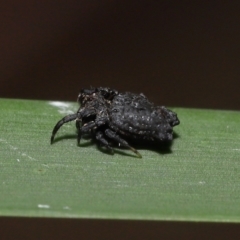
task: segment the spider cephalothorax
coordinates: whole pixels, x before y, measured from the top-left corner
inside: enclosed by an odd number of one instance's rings
[[[173,130],[172,128],[180,123],[177,117],[176,113],[162,106],[156,106],[147,99],[145,95],[126,92],[120,93],[114,89],[98,87],[100,88],[82,89],[78,96],[78,101],[80,106],[77,112],[66,116],[57,123],[53,130],[51,138],[51,144],[53,141],[55,135],[60,127],[65,123],[75,120],[78,133],[78,142],[79,144],[82,134],[90,133],[96,137],[97,141],[113,152],[113,148],[108,143],[112,140],[116,142],[120,145],[129,148],[140,157],[141,157],[137,150],[130,146],[125,139],[129,138],[139,140],[158,142],[171,141],[173,137]]]

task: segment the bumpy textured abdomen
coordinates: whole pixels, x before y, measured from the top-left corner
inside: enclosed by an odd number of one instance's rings
[[[171,123],[177,119],[171,119],[177,117],[172,117],[172,111],[169,115],[169,110],[164,107],[155,107],[143,94],[138,95],[130,93],[123,93],[115,97],[112,103],[110,116],[113,128],[123,135],[127,136],[131,138],[151,140],[152,141],[157,140],[164,141],[172,139],[172,127]]]

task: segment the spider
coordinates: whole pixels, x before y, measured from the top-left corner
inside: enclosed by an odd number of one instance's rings
[[[80,106],[77,112],[66,116],[59,121],[55,126],[52,132],[51,143],[53,143],[55,135],[61,126],[66,123],[74,120],[76,121],[77,135],[77,142],[80,143],[81,137],[84,134],[92,134],[93,138],[95,136],[96,140],[112,152],[114,151],[109,141],[114,141],[121,146],[128,148],[134,152],[138,157],[142,157],[140,153],[128,143],[125,139],[131,139],[155,142],[162,142],[171,141],[173,138],[173,127],[180,123],[177,114],[163,106],[154,106],[154,104],[150,102],[144,94],[136,94],[129,92],[122,92],[122,93],[110,88],[98,87],[100,88],[82,89],[78,96],[78,101]]]

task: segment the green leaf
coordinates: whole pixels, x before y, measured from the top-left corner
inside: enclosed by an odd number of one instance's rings
[[[0,138],[0,216],[68,217],[83,218],[140,219],[162,220],[211,221],[240,222],[240,113],[232,111],[202,110],[174,108],[182,124],[174,128],[176,136],[171,147],[171,151],[159,151],[146,147],[137,148],[142,155],[142,159],[137,158],[131,151],[124,149],[116,149],[114,156],[102,149],[89,139],[82,140],[79,147],[76,143],[76,136],[75,123],[71,122],[63,126],[57,134],[55,143],[50,145],[51,131],[58,120],[68,113],[76,111],[78,107],[76,103],[19,100],[1,99]]]

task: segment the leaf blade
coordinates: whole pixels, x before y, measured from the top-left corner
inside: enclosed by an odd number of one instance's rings
[[[3,170],[0,176],[0,216],[25,216],[128,219],[174,220],[197,221],[228,221],[239,222],[240,218],[239,163],[239,144],[240,134],[239,127],[240,113],[232,111],[222,111],[187,109],[176,108],[181,124],[174,129],[178,136],[172,143],[171,152],[163,154],[150,149],[141,149],[142,159],[137,158],[128,150],[118,150],[112,155],[98,149],[95,144],[88,140],[83,141],[80,147],[76,146],[76,138],[75,123],[65,124],[58,133],[59,140],[50,146],[50,137],[53,126],[63,115],[77,110],[77,105],[73,103],[1,99],[2,115],[0,122],[1,129],[0,146],[0,163]]]

